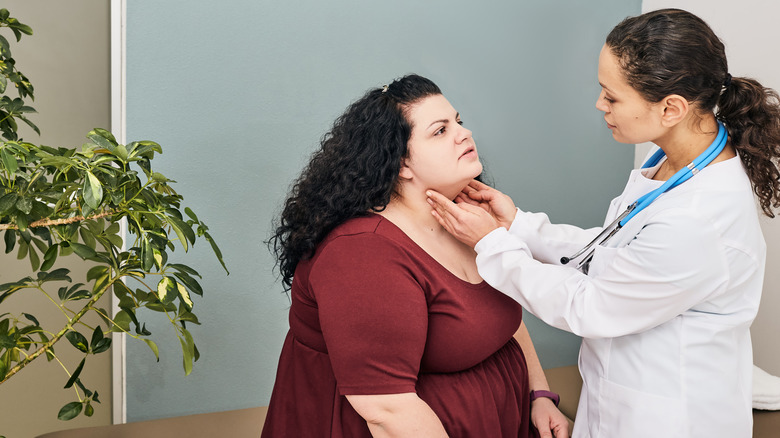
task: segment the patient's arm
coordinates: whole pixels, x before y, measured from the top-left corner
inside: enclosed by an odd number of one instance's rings
[[[393,437],[447,437],[447,434],[440,420],[429,406],[414,393],[403,393],[399,394],[363,395],[346,395],[347,399],[356,411],[366,420],[372,436],[376,438]]]
[[[560,412],[551,399],[540,397],[532,402],[531,411],[531,417],[532,421],[540,433],[541,438],[553,437],[558,438],[569,438],[569,424],[565,416]],[[525,356],[528,369],[530,390],[549,390],[549,386],[524,321],[514,336],[520,345]]]

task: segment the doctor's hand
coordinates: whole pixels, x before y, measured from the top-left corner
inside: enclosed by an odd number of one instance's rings
[[[515,217],[517,210],[511,198],[503,193],[477,180],[472,180],[470,184],[464,188],[455,201],[459,203],[463,202],[481,207],[493,216],[498,221],[500,225],[508,229]]]
[[[427,190],[428,202],[433,207],[432,214],[447,231],[460,241],[472,247],[488,233],[501,226],[497,219],[485,209],[456,197],[456,203],[451,202],[448,198],[433,190]]]
[[[550,399],[541,397],[532,402],[531,411],[531,418],[532,422],[539,432],[541,438],[570,438],[569,424],[568,420],[560,411]]]

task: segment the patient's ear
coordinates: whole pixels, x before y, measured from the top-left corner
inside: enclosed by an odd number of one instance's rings
[[[401,162],[401,167],[399,173],[400,180],[401,179],[408,180],[412,179],[413,175],[413,171],[409,168],[407,164],[408,158],[404,158]]]

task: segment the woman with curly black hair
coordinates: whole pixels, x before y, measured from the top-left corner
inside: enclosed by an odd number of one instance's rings
[[[290,327],[282,352],[263,437],[537,437],[536,425],[543,436],[568,437],[568,423],[556,407],[558,397],[549,390],[517,303],[487,285],[477,273],[474,251],[448,234],[429,212],[425,190],[434,189],[453,199],[483,170],[470,131],[462,126],[461,118],[432,81],[412,74],[381,88],[370,90],[339,117],[291,190],[270,243],[278,259],[283,281],[291,292]]]
[[[611,202],[604,227],[587,230],[568,225],[551,224],[546,215],[519,211],[508,197],[475,182],[457,206],[444,197],[430,193],[442,224],[478,251],[479,274],[547,323],[583,337],[579,365],[584,383],[573,433],[575,437],[750,437],[752,430],[751,406],[753,361],[749,329],[760,302],[767,253],[755,201],[766,216],[773,217],[780,204],[780,104],[777,93],[752,79],[730,76],[723,44],[701,18],[680,9],[664,9],[625,19],[610,32],[599,56],[598,78],[602,89],[596,105],[617,142],[632,144],[651,141],[658,146],[641,169],[633,170],[622,194]]]

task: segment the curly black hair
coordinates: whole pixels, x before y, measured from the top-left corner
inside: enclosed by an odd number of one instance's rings
[[[275,229],[267,243],[275,256],[285,289],[290,290],[295,269],[300,261],[310,257],[318,245],[335,227],[349,219],[384,210],[395,193],[403,160],[409,156],[407,145],[413,129],[408,117],[409,107],[427,96],[442,94],[438,86],[428,79],[412,73],[396,80],[387,86],[370,90],[361,98],[350,105],[343,114],[336,119],[331,130],[323,136],[320,148],[314,152],[308,164],[294,183],[286,199],[282,213],[274,225]]]
[[[661,9],[625,19],[614,28],[607,37],[606,44],[619,61],[629,84],[650,102],[658,102],[670,94],[677,94],[694,103],[700,111],[714,111],[717,119],[725,125],[733,146],[738,152],[765,216],[774,217],[773,210],[780,207],[780,171],[777,166],[780,155],[780,101],[776,92],[749,78],[733,77],[729,74],[724,45],[706,23],[694,14],[680,9]]]

